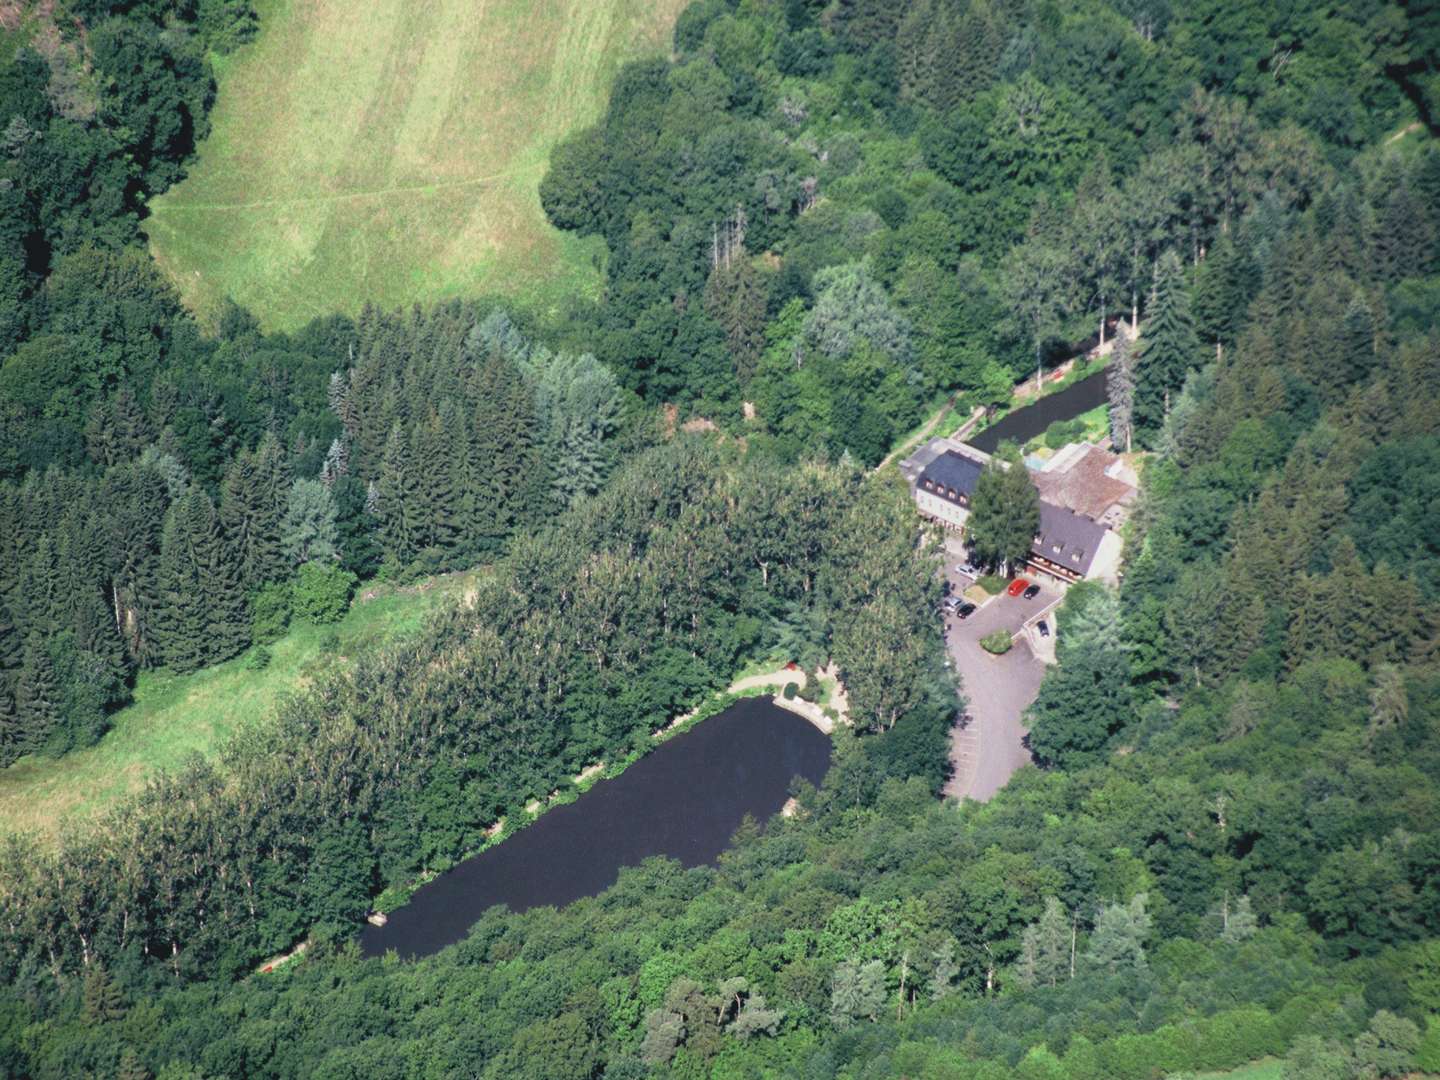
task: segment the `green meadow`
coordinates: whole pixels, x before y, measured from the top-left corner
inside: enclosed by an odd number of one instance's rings
[[[180,677],[161,671],[143,671],[136,683],[133,704],[114,714],[111,728],[95,746],[69,752],[59,759],[27,757],[0,771],[0,830],[56,837],[64,823],[100,813],[137,789],[157,770],[177,768],[193,755],[211,753],[233,733],[270,715],[284,694],[302,688],[315,672],[346,663],[357,650],[380,644],[419,627],[427,614],[445,600],[459,595],[475,579],[473,573],[432,579],[404,590],[367,584],[342,621],[330,626],[296,623],[285,637],[269,646],[271,662],[259,672],[248,665],[248,653],[222,664]]]
[[[291,329],[320,314],[357,310],[366,301],[389,307],[485,292],[524,295],[542,304],[598,288],[603,247],[551,229],[539,205],[538,186],[555,142],[600,117],[615,73],[626,59],[665,52],[682,0],[371,0],[363,5],[320,0],[263,0],[258,40],[218,62],[219,92],[210,132],[185,180],[152,203],[146,226],[153,252],[194,311],[212,316],[227,296],[253,311],[267,328]]]

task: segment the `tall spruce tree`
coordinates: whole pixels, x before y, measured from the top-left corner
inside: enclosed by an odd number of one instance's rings
[[[550,508],[551,473],[538,436],[534,404],[530,391],[513,363],[493,351],[477,374],[469,462],[472,492],[469,539],[477,552],[496,552],[516,528],[542,520]],[[558,475],[553,482],[564,486],[567,478]]]
[[[1358,292],[1349,302],[1339,328],[1340,340],[1335,354],[1336,370],[1332,373],[1319,373],[1321,382],[1347,388],[1365,379],[1378,362],[1376,344],[1376,321],[1370,306]]]
[[[1112,446],[1118,452],[1130,452],[1133,448],[1133,419],[1135,384],[1135,349],[1126,333],[1122,331],[1114,342],[1112,358],[1106,372],[1106,388],[1109,407],[1109,427]]]
[[[109,470],[101,484],[98,504],[99,536],[104,554],[102,561],[109,579],[107,585],[115,626],[131,659],[143,665],[151,662],[148,646],[148,625],[157,597],[156,575],[164,520],[169,503],[168,487],[158,471],[133,462]]]
[[[408,565],[416,554],[415,535],[410,516],[413,512],[408,505],[412,474],[408,441],[402,426],[396,421],[384,446],[384,452],[375,486],[374,512],[379,524],[378,533],[385,561],[398,568]]]
[[[459,534],[459,510],[462,494],[457,488],[456,477],[457,467],[452,440],[456,435],[452,404],[444,401],[440,410],[431,409],[414,428],[411,442],[414,479],[408,493],[414,524],[416,545],[422,549],[432,549],[440,565],[444,564],[446,555],[455,549]]]
[[[1426,273],[1435,257],[1437,240],[1433,218],[1434,207],[1428,209],[1403,181],[1390,191],[1379,214],[1371,255],[1373,272],[1382,281],[1388,284]]]
[[[1032,986],[1037,985],[1055,986],[1069,975],[1071,968],[1071,940],[1072,930],[1069,917],[1056,897],[1046,897],[1043,913],[1038,921],[1026,928],[1022,936],[1022,955],[1026,961],[1021,979]]]
[[[23,661],[18,671],[15,693],[16,739],[13,745],[11,758],[41,749],[49,739],[58,721],[63,692],[46,640],[40,633],[31,631],[26,641]]]
[[[1154,289],[1142,338],[1140,360],[1137,366],[1134,406],[1135,431],[1143,443],[1150,445],[1160,430],[1173,400],[1183,387],[1188,370],[1201,362],[1201,352],[1190,313],[1183,266],[1174,251],[1167,251],[1157,262]]]
[[[288,568],[281,541],[281,525],[290,494],[289,471],[284,449],[273,435],[267,433],[254,453],[243,452],[236,456],[225,476],[221,492],[220,523],[233,549],[242,590],[252,591],[267,583],[284,577]]]
[[[1148,966],[1143,945],[1151,929],[1152,920],[1146,909],[1148,897],[1142,892],[1133,897],[1128,904],[1107,904],[1102,908],[1091,936],[1085,958],[1088,968],[1112,975],[1132,975],[1145,971]]]
[[[165,523],[157,575],[159,595],[153,630],[159,660],[178,672],[188,672],[235,655],[248,644],[248,624],[244,594],[239,585],[239,570],[228,549],[214,508],[205,492],[194,488],[173,505]]]
[[[19,671],[24,661],[24,645],[19,629],[15,624],[4,601],[0,597],[0,766],[9,763],[15,755],[15,748],[20,740],[20,732],[17,720],[15,695]]]
[[[378,570],[382,556],[376,536],[377,524],[368,507],[367,486],[358,476],[346,475],[332,488],[336,509],[337,542],[341,567],[362,577],[369,577]]]
[[[1246,309],[1259,284],[1259,272],[1247,249],[1235,241],[1233,233],[1222,236],[1195,272],[1193,312],[1197,335],[1204,345],[1213,347],[1219,357],[1223,352],[1223,348],[1234,344],[1244,320]]]

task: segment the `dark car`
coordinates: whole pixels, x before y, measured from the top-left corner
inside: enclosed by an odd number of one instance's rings
[[[1046,620],[1042,620],[1037,623],[1037,628],[1041,637],[1047,639],[1050,635],[1050,629]]]
[[[1032,599],[1040,593],[1041,589],[1040,584],[1030,584],[1023,592],[1024,599]]]
[[[977,610],[977,605],[972,602],[967,602],[960,605],[956,610],[956,616],[962,620],[967,618]]]

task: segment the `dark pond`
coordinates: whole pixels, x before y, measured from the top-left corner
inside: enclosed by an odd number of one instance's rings
[[[767,697],[746,699],[662,745],[614,779],[601,782],[574,803],[553,808],[509,839],[467,860],[418,890],[408,905],[390,914],[386,927],[366,926],[360,938],[363,954],[374,957],[394,948],[401,956],[425,956],[461,939],[486,909],[503,903],[516,912],[543,905],[562,905],[601,892],[616,881],[619,870],[654,855],[669,856],[690,867],[715,861],[747,813],[763,822],[783,806],[792,777],[799,775],[818,785],[828,769],[831,739],[799,716],[780,708]]]
[[[1071,419],[1106,402],[1105,370],[1100,370],[1059,392],[1040,399],[1036,402],[1011,413],[967,442],[971,445],[988,453],[993,453],[1001,441],[1008,439],[1021,444],[1042,433],[1053,423]]]

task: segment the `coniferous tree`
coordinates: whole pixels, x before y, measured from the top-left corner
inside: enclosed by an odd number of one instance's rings
[[[243,452],[236,456],[224,479],[221,494],[220,520],[227,539],[233,548],[242,589],[252,591],[263,584],[283,578],[288,568],[282,545],[282,519],[287,509],[290,493],[289,472],[284,449],[273,435],[267,433],[254,453]]]
[[[333,489],[336,512],[337,545],[341,567],[361,577],[371,577],[379,568],[382,555],[376,536],[378,524],[369,509],[366,484],[356,476],[348,475],[339,481]]]
[[[516,528],[542,520],[548,512],[551,474],[536,432],[536,417],[531,393],[513,364],[493,351],[477,375],[469,462],[473,496],[469,537],[475,551],[495,552]],[[556,475],[553,482],[564,486],[566,477]]]
[[[158,660],[180,673],[231,657],[248,645],[248,624],[244,594],[239,585],[239,571],[225,543],[213,505],[203,491],[194,488],[173,505],[166,520],[157,572],[159,594],[153,631]]]
[[[15,711],[17,735],[12,757],[37,750],[45,745],[59,719],[62,691],[52,658],[44,638],[37,632],[32,632],[26,642],[23,661],[17,674],[15,693]]]
[[[1361,203],[1353,186],[1345,185],[1327,190],[1316,202],[1315,217],[1319,242],[1319,254],[1323,268],[1330,276],[1344,275],[1354,280],[1362,275],[1370,260],[1367,245],[1367,236]]]
[[[1022,949],[1027,961],[1025,977],[1034,985],[1055,986],[1068,975],[1070,968],[1072,928],[1067,914],[1056,897],[1046,897],[1043,913],[1037,922],[1026,928],[1022,936]]]
[[[1341,342],[1337,352],[1338,370],[1328,378],[1321,374],[1322,381],[1337,383],[1341,386],[1348,387],[1363,380],[1376,365],[1376,320],[1368,304],[1358,294],[1351,299],[1340,326]]]
[[[85,429],[86,448],[91,460],[102,467],[107,467],[117,462],[120,458],[118,440],[113,426],[111,410],[101,401],[95,401],[88,410]]]
[[[385,560],[398,567],[407,566],[416,554],[415,531],[412,527],[408,502],[413,471],[411,467],[408,443],[402,426],[397,422],[393,427],[386,442],[378,477],[374,486],[374,512],[379,524],[378,532]]]
[[[765,288],[759,272],[742,250],[729,264],[721,263],[714,267],[706,284],[704,299],[706,312],[724,329],[737,380],[743,388],[753,375],[765,346]]]
[[[553,481],[552,494],[559,507],[571,506],[578,498],[597,492],[609,471],[612,455],[606,443],[617,423],[620,405],[620,390],[610,369],[590,355],[553,354],[544,349],[531,349],[520,366],[532,394],[544,454],[549,463]]]
[[[117,1067],[116,1080],[151,1080],[152,1074],[144,1066],[135,1050],[131,1047],[125,1047],[120,1056]]]
[[[15,626],[4,600],[0,597],[0,765],[8,764],[14,757],[21,739],[17,716],[15,696],[19,671],[24,661],[24,647],[19,628]]]
[[[1144,943],[1151,929],[1152,921],[1146,909],[1148,899],[1146,893],[1139,893],[1127,904],[1108,904],[1103,907],[1096,921],[1085,957],[1087,967],[1113,975],[1130,975],[1145,971],[1148,966],[1145,954]]]
[[[27,635],[36,632],[47,637],[59,631],[65,623],[67,611],[65,588],[56,546],[50,535],[46,534],[39,537],[34,546],[33,552],[25,564],[21,592],[24,602],[24,625]]]
[[[1377,278],[1388,284],[1425,273],[1435,257],[1436,239],[1432,215],[1406,184],[1402,183],[1390,191],[1380,211],[1372,252],[1372,268]]]
[[[1243,323],[1246,310],[1259,284],[1258,270],[1245,247],[1236,242],[1232,234],[1225,234],[1216,244],[1195,272],[1193,311],[1197,336],[1207,346],[1213,346],[1218,357],[1225,347],[1233,345]]]
[[[846,961],[837,965],[833,974],[830,1013],[831,1022],[837,1028],[843,1030],[862,1020],[875,1020],[884,1006],[885,998],[885,971],[883,963],[877,959],[862,963]]]
[[[117,392],[112,406],[113,416],[113,428],[117,444],[123,460],[128,460],[139,455],[153,440],[154,434],[148,418],[128,386],[122,386]]]
[[[1248,895],[1242,895],[1231,904],[1228,894],[1222,903],[1220,915],[1220,937],[1223,941],[1233,944],[1246,940],[1254,935],[1258,927],[1257,919],[1253,911],[1251,901]]]
[[[1133,417],[1135,382],[1135,352],[1130,340],[1122,331],[1115,341],[1110,363],[1106,370],[1106,387],[1109,406],[1109,427],[1112,446],[1118,452],[1130,452],[1133,448]]]
[[[124,999],[119,987],[102,964],[96,963],[91,966],[86,973],[82,986],[82,1003],[86,1019],[93,1023],[103,1023],[115,1021],[123,1017],[126,1011]]]
[[[1154,290],[1142,339],[1140,359],[1137,365],[1134,401],[1134,422],[1136,433],[1146,443],[1152,442],[1160,430],[1174,400],[1184,385],[1187,372],[1201,362],[1200,350],[1190,315],[1183,268],[1177,255],[1171,250],[1162,255],[1156,267]]]
[[[107,586],[115,627],[131,659],[140,664],[148,663],[148,626],[157,596],[156,577],[164,519],[169,502],[168,487],[159,472],[135,462],[109,470],[101,484],[99,498],[99,538],[104,554],[102,561],[108,578]]]
[[[349,452],[343,438],[335,437],[327,451],[320,475],[321,482],[328,488],[333,490],[336,484],[349,473]]]
[[[432,549],[442,558],[454,549],[458,539],[459,495],[455,481],[457,467],[450,440],[456,434],[453,418],[448,426],[441,411],[449,415],[449,402],[442,404],[442,410],[431,409],[412,432],[411,451],[414,477],[407,494],[416,533],[415,544],[422,549]]]

